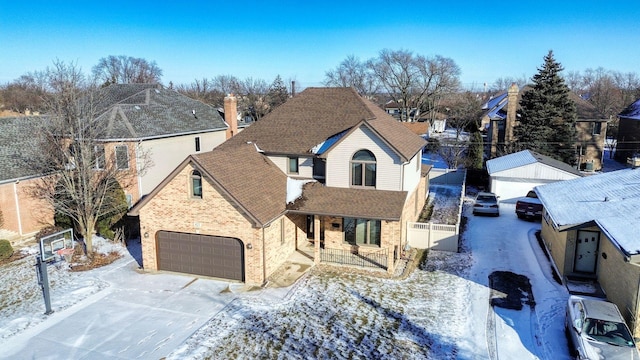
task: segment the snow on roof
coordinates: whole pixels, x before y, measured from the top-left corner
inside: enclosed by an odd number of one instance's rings
[[[311,182],[316,180],[307,180],[293,179],[287,176],[287,188],[286,203],[288,204],[293,202],[302,196],[303,188],[304,184]]]
[[[547,212],[557,226],[562,227],[574,226],[594,221],[613,242],[629,255],[640,254],[640,239],[637,235],[637,229],[632,224],[637,224],[640,220],[640,169],[626,169],[538,186],[535,189]]]
[[[547,156],[528,150],[524,150],[519,152],[506,155],[486,161],[486,164],[489,175],[491,175],[499,172],[524,166],[536,163],[541,163],[572,174],[581,175],[579,171],[567,164]]]
[[[619,117],[624,118],[636,120],[640,120],[640,99],[632,103],[619,114]]]

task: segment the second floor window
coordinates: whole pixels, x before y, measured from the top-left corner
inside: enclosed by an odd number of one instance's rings
[[[105,168],[105,150],[104,145],[95,145],[94,147],[95,165],[95,169],[101,170]]]
[[[351,161],[351,186],[376,187],[376,158],[369,150],[359,150],[354,155]]]
[[[600,122],[594,122],[593,125],[592,131],[592,135],[600,135],[602,130],[602,123]]]
[[[198,152],[200,151],[200,137],[195,137],[195,151]]]
[[[115,146],[116,164],[116,166],[118,170],[125,170],[129,169],[129,156],[128,149],[126,145]]]
[[[288,173],[293,174],[298,174],[299,170],[298,159],[298,157],[289,157],[288,160]]]
[[[194,170],[191,174],[191,197],[193,198],[197,198],[201,199],[202,197],[202,179],[201,175],[199,171]]]

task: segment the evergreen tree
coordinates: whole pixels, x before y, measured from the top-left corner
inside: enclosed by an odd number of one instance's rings
[[[286,102],[289,97],[289,94],[287,88],[279,75],[278,74],[274,81],[271,85],[268,92],[267,96],[267,100],[271,110],[276,107]]]
[[[483,169],[483,140],[480,132],[476,130],[471,133],[471,140],[468,146],[467,154],[468,162],[468,168],[473,169]]]
[[[529,149],[557,159],[569,164],[576,164],[575,144],[576,140],[575,127],[577,116],[575,104],[569,97],[569,89],[559,74],[564,68],[552,57],[554,52],[550,51],[544,58],[544,64],[533,77],[533,88],[523,94],[518,112],[519,122],[513,129],[518,149]]]

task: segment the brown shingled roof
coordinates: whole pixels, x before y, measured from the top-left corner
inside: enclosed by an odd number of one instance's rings
[[[259,121],[236,135],[232,140],[242,142],[253,141],[266,153],[293,154],[309,154],[312,148],[333,136],[348,130],[365,120],[405,159],[409,159],[425,145],[424,140],[407,130],[396,120],[373,103],[363,98],[352,88],[308,88],[274,110]]]
[[[243,208],[257,221],[259,225],[264,225],[278,217],[285,209],[287,187],[286,182],[287,176],[251,144],[236,144],[221,146],[209,152],[193,155],[194,160],[205,173],[206,177],[214,181],[221,187]]]
[[[314,181],[303,186],[303,196],[287,206],[288,212],[295,213],[349,217],[398,221],[401,217],[407,194],[405,191],[392,191],[327,187]]]
[[[252,144],[244,143],[237,143],[231,144],[225,143],[209,152],[191,155],[184,160],[168,177],[129,211],[128,215],[137,216],[140,210],[151,199],[188,164],[192,163],[194,167],[201,171],[204,178],[210,182],[222,193],[227,196],[247,215],[249,219],[256,227],[265,225],[280,216],[285,210],[287,185],[286,187],[287,176]]]

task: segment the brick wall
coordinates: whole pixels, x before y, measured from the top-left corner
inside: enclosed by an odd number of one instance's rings
[[[636,337],[640,335],[640,325],[636,319],[638,315],[636,307],[640,274],[640,265],[626,261],[624,256],[603,233],[600,239],[600,247],[598,257],[598,281],[607,295],[607,299],[616,304]]]
[[[277,219],[265,228],[254,228],[248,217],[231,200],[227,198],[203,177],[202,190],[202,199],[190,198],[190,178],[193,167],[187,166],[152,198],[140,211],[140,226],[142,238],[143,263],[145,270],[157,271],[156,232],[162,230],[232,237],[240,239],[245,244],[245,279],[247,284],[261,284],[295,249],[295,224],[284,216],[284,226],[287,237],[284,245],[280,243],[281,220]],[[264,258],[267,266],[263,268],[263,245],[267,246]],[[246,249],[249,242],[253,249]]]
[[[9,183],[0,185],[0,208],[3,214],[4,224],[1,228],[12,231],[19,235],[25,235],[34,233],[45,227],[54,224],[53,211],[49,203],[42,199],[34,196],[33,192],[37,182],[42,181],[39,179],[30,179],[28,180],[23,180],[18,183]]]

